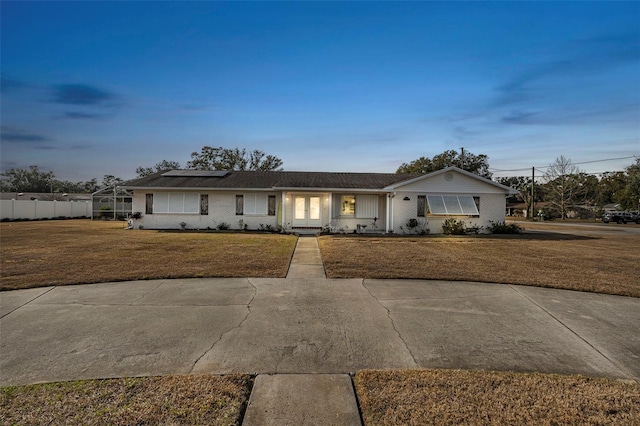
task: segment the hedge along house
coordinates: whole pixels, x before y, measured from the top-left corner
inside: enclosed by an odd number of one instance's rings
[[[506,196],[517,191],[455,167],[450,167],[427,175],[405,174],[312,172],[222,171],[175,170],[129,181],[121,185],[133,191],[133,212],[138,212],[140,217],[134,220],[133,228],[158,229],[212,229],[228,227],[232,229],[276,229],[304,233],[315,233],[327,228],[335,232],[416,232],[416,228],[408,228],[411,219],[415,219],[421,229],[428,228],[431,233],[440,233],[443,220],[450,217],[462,219],[471,224],[482,226],[505,219]]]

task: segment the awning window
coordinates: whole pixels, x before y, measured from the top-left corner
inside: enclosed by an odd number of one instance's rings
[[[479,212],[473,197],[469,196],[443,195],[428,195],[427,200],[429,208],[429,213],[435,215],[462,215],[475,216],[479,215]]]

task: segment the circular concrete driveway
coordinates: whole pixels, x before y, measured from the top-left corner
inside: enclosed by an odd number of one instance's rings
[[[264,279],[199,279],[126,282],[20,290],[0,293],[0,384],[5,385],[75,379],[172,374],[246,372],[254,373],[343,373],[365,368],[433,367],[574,373],[640,380],[640,298],[635,298],[510,285],[460,282],[388,280]]]

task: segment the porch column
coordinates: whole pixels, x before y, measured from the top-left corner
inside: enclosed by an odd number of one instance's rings
[[[281,213],[282,224],[281,222],[282,229],[286,230],[287,229],[286,224],[286,191],[282,191],[281,196],[281,202],[282,206],[281,209],[282,215]]]
[[[328,196],[328,205],[329,221],[328,225],[331,226],[333,217],[332,204],[332,193],[329,193]]]
[[[390,206],[392,198],[391,199],[391,194],[387,194],[386,205],[386,215],[385,228],[385,232],[388,233],[389,232],[390,222],[391,219],[390,216],[391,209]]]

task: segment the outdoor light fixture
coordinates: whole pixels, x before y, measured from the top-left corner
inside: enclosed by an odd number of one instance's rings
[[[402,199],[405,201],[410,201],[410,198],[407,196],[406,196]]]

